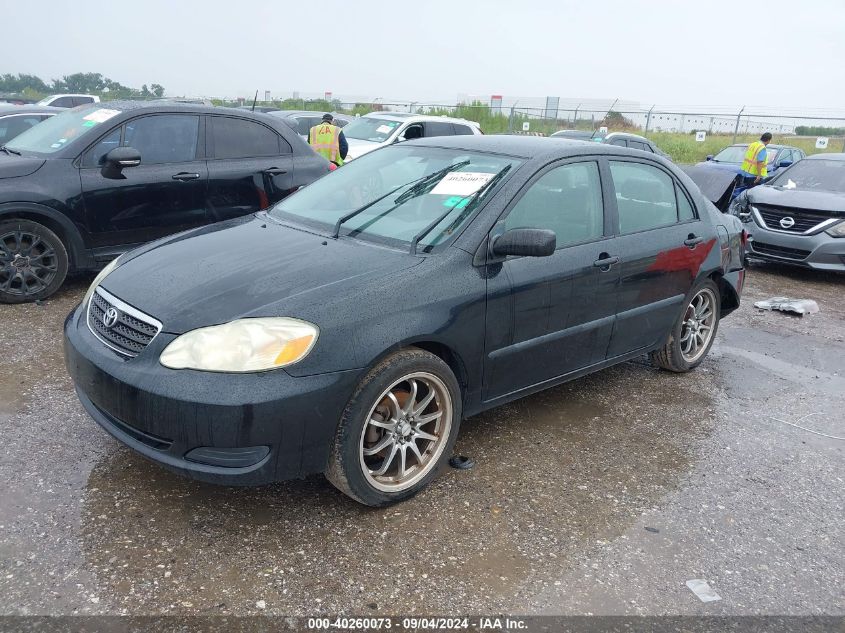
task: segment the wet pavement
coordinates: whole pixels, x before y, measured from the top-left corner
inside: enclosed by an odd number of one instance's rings
[[[362,507],[336,491],[320,477],[251,489],[217,487],[185,480],[143,460],[102,432],[79,405],[62,362],[61,327],[67,312],[80,300],[91,278],[76,279],[45,305],[0,306],[0,588],[0,614],[408,614],[507,613],[530,614],[845,614],[845,439],[845,428],[845,277],[756,263],[749,271],[743,307],[722,323],[711,356],[693,374],[675,375],[654,369],[642,358],[465,420],[456,450],[476,460],[473,470],[447,469],[425,492],[398,507],[376,510]],[[752,301],[778,295],[815,299],[821,313],[803,318],[755,310]],[[722,600],[704,604],[685,586],[689,579],[706,579]]]

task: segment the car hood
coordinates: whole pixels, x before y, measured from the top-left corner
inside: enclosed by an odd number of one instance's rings
[[[347,140],[349,146],[348,157],[355,158],[381,147],[387,143],[380,143],[371,141],[356,139],[348,139]]]
[[[178,334],[199,327],[227,322],[237,318],[263,316],[298,316],[298,309],[316,304],[330,307],[334,293],[360,287],[378,278],[418,264],[423,258],[347,239],[336,240],[279,224],[261,214],[204,227],[158,241],[129,253],[121,263],[100,285],[125,302],[161,321],[164,331]]]
[[[730,171],[736,174],[740,173],[742,165],[733,163],[723,163],[712,161],[703,161],[696,164],[696,167],[705,167],[716,170]]]
[[[769,185],[764,185],[748,190],[746,197],[751,204],[764,204],[799,209],[829,212],[834,215],[845,217],[845,194],[823,191],[812,191],[793,189],[785,189]]]
[[[45,164],[46,160],[42,159],[12,156],[2,153],[0,156],[0,179],[28,176],[36,171]]]

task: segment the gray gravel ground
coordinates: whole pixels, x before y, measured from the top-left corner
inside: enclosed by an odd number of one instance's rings
[[[659,372],[643,361],[627,363],[466,420],[456,449],[478,462],[472,471],[446,470],[424,493],[398,507],[378,511],[358,506],[318,477],[254,489],[221,488],[185,480],[150,464],[112,440],[90,420],[76,399],[62,361],[61,328],[65,315],[80,300],[90,278],[77,279],[44,305],[0,306],[0,598],[0,614],[404,614],[409,613],[632,614],[845,614],[845,494],[844,443],[784,424],[786,420],[840,438],[845,436],[845,277],[757,264],[750,269],[743,307],[722,324],[713,353],[697,371],[683,376]],[[822,312],[803,318],[754,310],[752,301],[780,294],[816,299]],[[723,600],[703,604],[684,584],[694,578],[706,579]]]

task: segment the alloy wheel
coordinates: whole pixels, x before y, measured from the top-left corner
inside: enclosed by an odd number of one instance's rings
[[[59,261],[55,248],[37,234],[26,231],[15,230],[0,235],[0,291],[15,295],[25,296],[38,294],[48,287],[58,273]]]
[[[382,392],[367,416],[359,443],[360,465],[369,484],[382,492],[400,492],[413,486],[436,466],[450,435],[453,412],[449,390],[441,379],[429,372],[415,372],[402,377]]]
[[[695,363],[706,351],[713,335],[716,316],[715,308],[716,304],[716,298],[714,292],[709,288],[702,288],[692,299],[685,313],[681,328],[680,347],[683,358],[687,363]]]

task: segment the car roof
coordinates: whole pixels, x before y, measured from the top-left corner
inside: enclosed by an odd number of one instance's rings
[[[22,114],[39,113],[56,113],[65,112],[69,109],[50,106],[42,106],[33,104],[29,105],[24,105],[4,104],[0,103],[0,115],[4,115],[18,113]]]
[[[306,116],[321,117],[328,112],[322,110],[276,110],[266,113],[279,117],[291,117]],[[348,115],[335,112],[330,112],[333,117],[338,118],[350,119],[355,117]]]
[[[769,149],[800,149],[800,148],[793,146],[778,144],[771,143],[766,147]],[[731,147],[749,147],[750,143],[738,143],[728,146]]]
[[[471,125],[475,127],[479,127],[479,123],[465,119],[453,117],[436,115],[425,115],[410,113],[381,111],[377,112],[371,112],[360,118],[375,118],[391,120],[414,122],[445,122],[465,124]]]
[[[409,143],[415,145],[503,154],[526,159],[543,158],[555,159],[571,156],[600,154],[642,156],[643,152],[636,150],[576,139],[558,138],[498,134],[496,135],[465,135],[434,137],[404,141],[402,145]]]
[[[81,93],[58,93],[50,95],[44,98],[69,97],[95,97],[96,95]]]
[[[845,161],[845,153],[819,153],[821,154],[816,154],[805,157],[804,160],[825,160],[838,161],[840,162]]]
[[[605,139],[612,138],[629,138],[646,142],[650,142],[646,137],[632,133],[626,132],[611,132],[604,137]]]

